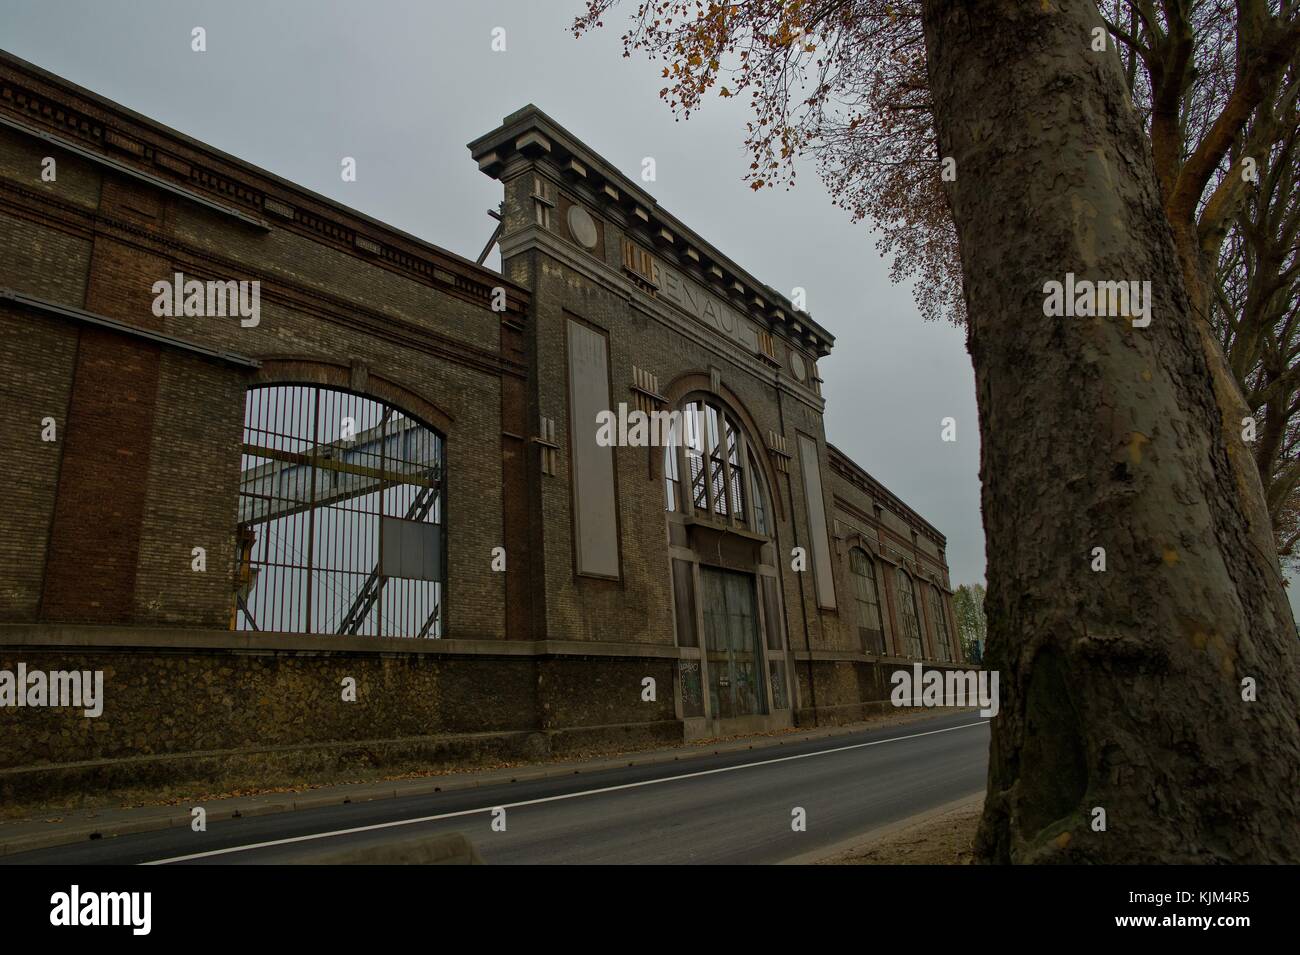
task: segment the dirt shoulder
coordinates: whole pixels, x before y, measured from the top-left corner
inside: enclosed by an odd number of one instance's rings
[[[830,865],[953,865],[970,864],[972,860],[972,846],[984,804],[984,794],[980,793],[864,835],[860,843],[850,848],[843,848],[820,860],[815,864]]]

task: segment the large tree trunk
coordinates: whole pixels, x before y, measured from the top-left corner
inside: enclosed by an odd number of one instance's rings
[[[1091,29],[1102,25],[1090,0],[925,0],[925,30],[941,151],[958,165],[949,196],[960,239],[982,438],[981,478],[988,561],[989,667],[1001,671],[1002,709],[993,726],[988,799],[976,849],[983,861],[1205,862],[1300,861],[1300,648],[1274,551],[1258,546],[1247,515],[1260,505],[1258,483],[1242,487],[1226,447],[1224,422],[1141,130],[1127,100],[1117,57],[1090,50]],[[1150,280],[1151,325],[1139,329],[1123,318],[1044,317],[1044,283],[1069,273],[1090,280]],[[1093,571],[1093,548],[1105,548],[1105,572]],[[1244,679],[1257,683],[1257,702],[1243,701]],[[1094,808],[1105,809],[1105,831],[1093,831]]]

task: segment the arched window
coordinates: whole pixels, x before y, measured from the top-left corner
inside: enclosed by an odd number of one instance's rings
[[[683,512],[689,510],[695,517],[727,523],[732,520],[765,535],[771,534],[770,517],[761,477],[753,454],[748,451],[740,426],[728,410],[704,398],[685,402],[680,409],[680,419],[665,450],[665,506],[668,511]]]
[[[251,389],[246,397],[238,513],[236,587],[232,627],[241,630],[440,638],[443,633],[445,582],[444,438],[393,405],[351,393],[314,386],[272,385]]]
[[[682,712],[687,715],[732,718],[791,709],[791,694],[787,670],[786,624],[780,598],[775,548],[754,538],[772,538],[775,532],[772,505],[763,474],[738,416],[716,396],[696,393],[671,412],[669,438],[664,449],[665,504],[670,543],[675,551],[671,558],[674,625],[678,646],[700,648],[699,660],[681,671]],[[730,533],[750,538],[749,544],[737,542],[727,568],[718,565],[717,536]]]
[[[883,633],[874,564],[863,549],[856,547],[850,550],[850,568],[853,578],[858,630],[866,653],[883,653]]]
[[[912,579],[903,568],[899,567],[896,574],[898,587],[900,626],[903,642],[903,651],[909,658],[920,660],[924,657],[919,618],[919,610],[916,600]]]
[[[931,605],[931,616],[934,621],[935,650],[936,660],[943,662],[951,661],[951,648],[948,625],[946,617],[941,593],[936,586],[932,585],[928,588]]]

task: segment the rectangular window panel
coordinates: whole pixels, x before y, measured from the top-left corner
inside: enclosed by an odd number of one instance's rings
[[[741,522],[745,522],[744,499],[743,492],[744,478],[742,469],[738,466],[733,466],[731,470],[731,483],[730,490],[733,512]]]
[[[754,529],[759,533],[765,535],[769,534],[769,529],[765,505],[761,490],[760,479],[757,468],[753,468],[753,475],[751,500],[753,501],[754,521]]]
[[[665,506],[667,511],[675,511],[679,510],[680,485],[677,447],[670,443],[665,449],[664,461],[666,497]]]
[[[765,621],[767,629],[767,645],[771,650],[783,653],[785,648],[785,628],[779,605],[777,577],[761,576],[764,605]]]
[[[703,413],[700,405],[692,403],[683,410],[686,422],[685,453],[691,487],[691,500],[696,511],[708,513],[705,466],[704,465],[704,436]]]
[[[571,463],[577,568],[579,573],[614,578],[619,576],[617,505],[615,489],[613,448],[597,444],[597,413],[610,410],[607,346],[604,336],[571,319],[568,328]]]
[[[385,577],[437,581],[441,581],[441,548],[440,527],[435,524],[384,516],[382,520],[382,551],[381,572]]]
[[[813,439],[801,433],[798,438],[801,465],[810,532],[811,554],[819,608],[835,609],[836,603],[830,553],[829,536],[827,527],[817,444]]]
[[[884,654],[883,637],[883,633],[880,631],[859,627],[859,635],[863,643],[864,652],[870,654]]]
[[[675,617],[677,629],[677,641],[679,646],[690,647],[698,646],[698,638],[696,630],[696,616],[693,581],[693,566],[689,561],[673,559],[672,566]]]

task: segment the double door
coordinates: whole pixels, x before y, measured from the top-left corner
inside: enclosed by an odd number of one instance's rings
[[[709,689],[713,717],[722,719],[767,713],[767,692],[754,580],[753,575],[700,566],[703,619]]]

